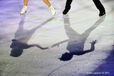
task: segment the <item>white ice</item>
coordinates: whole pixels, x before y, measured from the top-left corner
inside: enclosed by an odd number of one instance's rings
[[[62,12],[64,9],[66,0],[50,0],[50,1],[55,8],[57,12],[55,17],[52,17],[48,8],[43,2],[42,0],[31,0],[29,1],[28,10],[25,16],[20,16],[20,12],[23,4],[23,0],[0,0],[0,76],[86,76],[90,73],[97,73],[94,71],[103,72],[101,73],[112,74],[108,76],[113,76],[114,74],[114,56],[111,54],[113,50],[114,40],[114,1],[112,0],[101,0],[103,4],[106,9],[106,16],[104,19],[100,19],[98,15],[99,13],[92,1],[93,0],[74,0],[72,4],[72,7],[67,16],[63,17]],[[71,60],[67,61],[61,61],[57,58],[60,58],[63,53],[68,52],[67,48],[69,40],[79,41],[83,40],[83,37],[88,33],[87,39],[85,39],[84,49],[86,50],[90,48],[90,44],[93,40],[97,40],[97,42],[95,45],[95,50],[92,52],[82,55],[79,56],[75,55]],[[28,44],[38,44],[44,47],[50,47],[50,48],[46,50],[42,50],[36,47],[32,47],[24,50],[23,54],[19,57],[11,57],[10,54],[11,50],[10,46],[12,42],[11,39],[19,39]],[[92,27],[92,25],[94,27],[89,32],[85,33],[88,29]],[[68,40],[63,43],[59,44],[56,43],[60,42],[65,40]],[[86,34],[80,37],[79,35],[83,34],[84,33]],[[65,21],[65,19],[69,20],[70,21]],[[21,29],[18,28],[20,27]]]

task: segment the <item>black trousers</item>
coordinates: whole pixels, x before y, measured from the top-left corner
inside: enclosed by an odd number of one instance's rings
[[[93,0],[94,3],[98,10],[101,12],[103,11],[104,13],[105,9],[104,6],[102,4],[100,1],[101,0]]]
[[[101,0],[93,0],[94,3],[97,8],[100,12],[105,12],[105,8],[104,7],[100,1]],[[67,0],[66,4],[65,9],[69,8],[71,6],[72,0]]]

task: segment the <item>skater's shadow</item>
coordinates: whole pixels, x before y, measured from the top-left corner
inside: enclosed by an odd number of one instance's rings
[[[24,49],[27,49],[31,47],[37,47],[41,49],[46,49],[49,47],[41,47],[40,45],[36,44],[30,44],[30,45],[27,43],[30,39],[33,34],[36,30],[44,25],[52,20],[54,18],[51,18],[42,23],[36,27],[31,29],[32,30],[26,30],[23,28],[25,17],[24,15],[22,18],[21,16],[21,21],[19,22],[19,26],[15,34],[15,36],[13,40],[12,38],[12,42],[10,46],[11,50],[10,56],[16,57],[20,57],[18,56],[22,55]]]
[[[62,55],[60,59],[60,60],[64,61],[71,60],[74,54],[75,55],[82,55],[86,53],[88,53],[94,51],[95,47],[96,40],[92,41],[91,44],[91,48],[88,50],[84,50],[84,45],[86,40],[91,32],[99,25],[104,21],[105,17],[105,16],[99,18],[101,19],[99,19],[88,29],[84,32],[85,33],[80,34],[71,28],[70,25],[69,17],[70,16],[66,15],[64,17],[63,15],[64,21],[64,27],[67,35],[69,39],[59,42],[53,45],[53,47],[61,44],[68,41],[67,50],[70,52],[66,52],[63,54]]]

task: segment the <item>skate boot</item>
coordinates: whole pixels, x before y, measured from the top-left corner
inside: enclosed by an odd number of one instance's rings
[[[21,11],[20,14],[23,15],[27,12],[27,6],[24,6]]]
[[[57,13],[56,12],[53,6],[50,6],[49,8],[51,12],[51,13],[53,16]]]

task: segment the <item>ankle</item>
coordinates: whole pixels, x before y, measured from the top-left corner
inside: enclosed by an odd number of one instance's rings
[[[53,8],[52,4],[50,7],[49,5],[49,8]]]
[[[27,6],[23,6],[23,8],[27,8]]]

